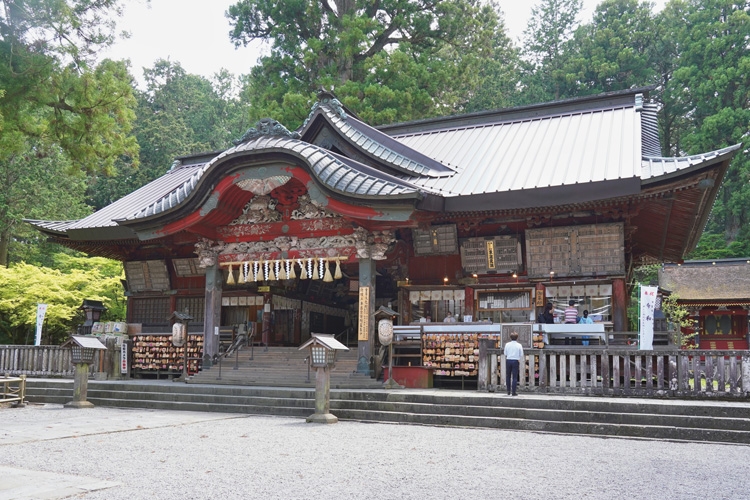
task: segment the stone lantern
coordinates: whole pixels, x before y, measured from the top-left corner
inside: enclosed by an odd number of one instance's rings
[[[74,392],[73,401],[67,403],[63,406],[70,408],[92,408],[94,405],[86,400],[87,394],[88,375],[89,365],[93,363],[94,357],[97,350],[105,350],[106,348],[98,338],[89,336],[72,336],[72,361],[75,365],[74,388]]]
[[[338,418],[330,413],[330,371],[334,364],[337,350],[349,351],[347,347],[334,338],[332,334],[311,333],[312,337],[300,346],[299,350],[309,348],[311,364],[316,370],[315,407],[315,413],[306,418],[307,423],[338,423]]]

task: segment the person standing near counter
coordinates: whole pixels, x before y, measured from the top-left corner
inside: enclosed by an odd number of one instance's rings
[[[510,336],[511,341],[507,343],[504,348],[504,354],[506,358],[506,386],[508,395],[517,396],[517,387],[519,379],[520,364],[524,359],[523,349],[520,343],[517,342],[518,336],[518,332],[511,332]]]
[[[554,324],[553,304],[550,302],[548,302],[545,307],[542,313],[540,313],[538,319],[538,323],[545,324]]]
[[[593,320],[589,316],[589,311],[587,310],[583,310],[583,315],[580,319],[579,323],[582,324],[593,324]]]
[[[564,322],[567,324],[574,324],[578,323],[578,311],[575,305],[575,300],[569,300],[569,306],[565,308],[564,315]]]
[[[450,311],[449,311],[443,321],[443,322],[450,323],[454,323],[457,321]]]

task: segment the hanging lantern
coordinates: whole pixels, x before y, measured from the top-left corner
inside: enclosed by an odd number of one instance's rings
[[[233,267],[231,263],[229,266],[228,276],[226,282],[226,283],[231,285],[236,283],[235,282],[235,281],[233,273]]]
[[[338,280],[342,278],[343,277],[340,265],[340,261],[337,257],[336,262],[336,266],[334,274],[334,279]]]
[[[305,267],[304,262],[300,259],[298,262],[300,266],[300,279],[303,280],[308,279],[308,274]]]
[[[292,260],[288,261],[287,262],[287,273],[288,279],[296,279],[295,266],[295,262]]]
[[[246,275],[244,270],[244,266],[241,262],[238,267],[239,269],[239,274],[237,282],[242,283],[246,281]]]
[[[330,267],[329,266],[328,261],[323,261],[323,259],[321,259],[321,261],[324,265],[325,270],[323,280],[325,282],[331,282],[333,281],[333,277],[330,271]]]

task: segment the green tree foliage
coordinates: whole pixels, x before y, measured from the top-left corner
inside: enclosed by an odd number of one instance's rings
[[[233,27],[231,37],[237,45],[258,39],[272,42],[271,54],[262,58],[250,74],[245,94],[253,105],[251,116],[254,120],[268,115],[293,128],[307,116],[315,92],[321,87],[332,88],[345,104],[373,124],[414,119],[452,112],[464,105],[479,83],[478,73],[484,63],[491,59],[498,37],[505,30],[495,7],[476,0],[387,0],[379,2],[353,1],[284,1],[273,3],[260,0],[240,0],[227,11]]]
[[[247,119],[247,107],[237,95],[239,83],[235,77],[225,71],[220,72],[211,80],[201,76],[187,73],[177,61],[157,60],[152,68],[144,69],[145,91],[137,92],[138,108],[134,131],[140,147],[139,168],[126,164],[121,164],[115,176],[97,176],[93,178],[88,194],[88,200],[98,210],[167,172],[175,158],[187,154],[225,149],[230,146],[233,139],[239,138],[250,125]]]
[[[566,94],[567,85],[564,68],[569,58],[574,52],[574,47],[569,43],[578,24],[578,18],[582,5],[582,0],[543,0],[532,8],[531,17],[524,33],[523,57],[527,66],[524,77],[524,100],[528,102],[542,102],[557,99]]]
[[[596,7],[592,23],[581,26],[576,30],[572,42],[578,51],[564,64],[565,82],[578,96],[625,89],[635,86],[647,85],[655,82],[655,73],[651,63],[650,49],[655,39],[654,21],[650,3],[633,0],[605,0]]]
[[[38,166],[64,156],[70,178],[77,178],[76,171],[90,173],[112,170],[117,159],[123,156],[135,157],[138,145],[130,133],[135,104],[130,76],[124,63],[105,60],[95,66],[92,61],[98,50],[113,42],[113,20],[107,16],[119,13],[119,0],[4,0],[0,12],[0,88],[4,93],[0,101],[0,164],[9,172],[11,163],[17,168],[31,170],[14,173],[16,185],[38,178]],[[7,218],[0,223],[5,232],[0,232],[0,265],[8,265],[7,249],[14,236],[7,229],[17,227],[18,219],[6,219],[12,214],[20,214],[21,206],[0,206],[0,214]],[[52,205],[41,199],[33,210],[27,209],[26,215],[35,211],[40,218],[74,218],[79,212],[79,202],[69,202],[70,213],[60,213],[67,204],[61,203],[54,213],[46,214],[39,208]],[[6,196],[0,203],[9,203],[15,198]],[[24,200],[30,204],[34,198]]]
[[[53,263],[55,268],[38,267],[23,263],[7,267],[0,267],[0,343],[23,344],[33,341],[36,324],[36,311],[38,302],[48,304],[44,329],[44,343],[60,344],[84,321],[78,310],[84,299],[101,300],[107,308],[102,320],[125,318],[125,303],[120,279],[124,278],[121,263],[101,258],[72,257],[60,253]]]
[[[519,86],[522,76],[523,63],[520,58],[519,51],[503,31],[495,34],[493,41],[493,50],[492,57],[482,63],[477,73],[477,90],[470,94],[469,100],[464,111],[472,112],[509,107],[525,103],[525,99],[528,93]]]
[[[687,153],[696,153],[743,142],[743,149],[747,148],[750,125],[750,52],[747,47],[750,42],[750,2],[722,0],[691,0],[684,3],[684,13],[681,19],[684,28],[678,31],[680,45],[679,68],[675,70],[672,88],[676,99],[687,112],[691,127],[683,133],[681,144]],[[723,256],[748,256],[750,237],[750,157],[742,150],[733,161],[723,183],[709,222],[707,235],[721,234],[725,242],[724,248],[715,248]],[[716,257],[704,252],[711,244],[707,241],[703,245],[704,257]]]
[[[27,140],[17,153],[6,152],[6,161],[0,161],[0,253],[12,256],[11,262],[28,261],[43,261],[50,256],[50,251],[59,252],[60,248],[53,249],[48,245],[40,245],[41,234],[28,225],[21,222],[23,218],[61,220],[83,217],[90,213],[90,208],[83,202],[86,180],[83,173],[72,168],[68,157],[57,146],[46,146],[42,143]]]
[[[672,343],[682,349],[691,349],[696,347],[694,340],[698,333],[694,328],[693,320],[691,319],[689,310],[684,306],[679,303],[679,296],[675,294],[662,296],[661,308],[669,324],[668,327],[670,332]]]

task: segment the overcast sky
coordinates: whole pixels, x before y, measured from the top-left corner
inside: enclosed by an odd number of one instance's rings
[[[104,55],[117,59],[130,59],[132,72],[137,79],[142,80],[143,67],[152,67],[156,60],[161,58],[179,62],[188,72],[210,77],[223,67],[236,75],[247,73],[262,52],[264,46],[259,41],[250,47],[235,49],[228,36],[230,28],[224,12],[238,0],[151,0],[150,5],[144,0],[129,0],[126,4],[124,17],[119,20],[118,28],[132,33],[129,39],[119,41]],[[526,26],[534,3],[526,0],[498,0],[504,13],[510,36],[515,40],[519,38]],[[580,18],[585,21],[590,20],[594,9],[600,0],[584,0],[584,9]],[[657,9],[662,7],[667,0],[656,0]]]

